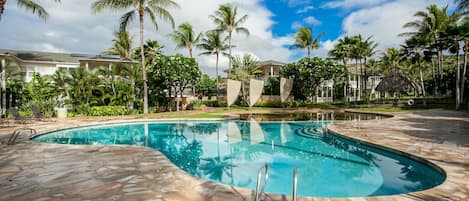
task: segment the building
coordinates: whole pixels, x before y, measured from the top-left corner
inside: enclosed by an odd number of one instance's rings
[[[259,62],[263,72],[263,75],[260,77],[266,82],[269,78],[270,77],[278,77],[282,66],[286,65],[287,64],[277,61],[272,60],[269,60],[265,61]]]
[[[25,81],[27,82],[31,80],[34,73],[38,73],[41,75],[49,75],[53,74],[60,69],[70,69],[84,67],[88,69],[92,69],[100,67],[107,67],[113,65],[119,67],[125,64],[133,63],[133,60],[123,59],[118,56],[108,55],[72,54],[74,53],[57,53],[34,51],[29,51],[7,50],[0,49],[0,60],[2,65],[7,62],[13,62],[17,64],[25,74]]]
[[[364,90],[367,95],[378,97],[380,96],[380,93],[375,90],[378,85],[382,80],[382,75],[375,72],[368,72],[370,71],[362,72],[361,73],[360,69],[353,65],[348,68],[348,86],[344,89],[345,96],[348,101],[359,101],[364,97],[362,97]],[[366,73],[367,78],[365,78],[365,73]]]

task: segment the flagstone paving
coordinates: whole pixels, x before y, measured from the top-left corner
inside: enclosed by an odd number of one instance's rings
[[[28,136],[22,136],[17,144],[9,146],[0,144],[0,200],[162,200],[193,200],[197,201],[252,200],[252,191],[233,187],[208,181],[194,177],[177,168],[161,153],[149,148],[133,146],[95,146],[44,144],[28,141]],[[421,157],[441,167],[447,173],[447,179],[443,184],[428,190],[403,195],[345,199],[311,198],[301,198],[298,200],[446,200],[469,200],[469,115],[465,113],[431,110],[396,114],[392,119],[340,123],[330,126],[329,129],[344,136],[388,147],[405,153]],[[52,122],[37,122],[27,125],[42,132],[71,127],[107,122],[122,121],[123,117],[111,118],[74,119]],[[0,140],[4,143],[15,127],[0,128]],[[266,194],[262,200],[292,200],[289,196]]]

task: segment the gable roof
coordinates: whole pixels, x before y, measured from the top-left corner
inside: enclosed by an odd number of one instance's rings
[[[260,62],[261,67],[262,66],[269,65],[276,65],[281,66],[285,65],[285,63],[273,60],[266,60],[268,61],[264,61]]]

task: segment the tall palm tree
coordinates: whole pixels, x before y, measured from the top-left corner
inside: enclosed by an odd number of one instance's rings
[[[197,46],[199,48],[204,50],[206,51],[199,54],[202,55],[211,55],[215,54],[216,56],[216,78],[217,92],[216,96],[218,101],[219,83],[219,58],[220,54],[227,56],[230,55],[225,51],[230,48],[229,47],[226,43],[227,38],[223,39],[222,38],[220,32],[216,31],[208,31]]]
[[[144,106],[143,110],[144,114],[148,114],[148,91],[145,60],[144,49],[144,18],[146,14],[150,18],[155,28],[158,28],[157,17],[171,23],[172,27],[174,27],[174,21],[172,16],[167,9],[170,8],[177,8],[178,4],[171,0],[103,0],[98,0],[92,4],[92,9],[94,13],[99,13],[105,9],[116,10],[132,9],[124,14],[120,19],[120,30],[126,30],[130,22],[134,19],[135,15],[139,15],[140,31],[140,50],[143,80],[143,98]]]
[[[306,48],[308,53],[308,57],[310,57],[311,51],[315,49],[319,49],[320,45],[319,46],[319,41],[324,33],[321,32],[319,35],[314,38],[313,37],[313,31],[311,27],[300,27],[294,37],[296,43],[294,44],[289,48],[296,49],[304,49]]]
[[[50,16],[49,15],[45,9],[40,5],[31,0],[16,0],[17,2],[18,7],[21,7],[25,9],[26,10],[30,11],[35,15],[44,20],[48,20],[46,19]],[[5,12],[5,6],[7,2],[7,0],[0,0],[0,21],[1,21],[3,13]],[[59,2],[60,4],[60,0],[52,0],[55,2]]]
[[[417,65],[419,72],[420,83],[423,97],[427,96],[426,95],[423,74],[424,66],[422,62],[424,62],[424,52],[425,50],[428,46],[430,42],[428,38],[421,35],[416,35],[406,40],[404,45],[402,45],[403,56],[407,56],[411,57],[411,62]]]
[[[132,58],[132,42],[133,42],[132,38],[127,31],[123,30],[121,30],[113,33],[115,38],[112,41],[112,47],[103,53],[105,53],[111,55],[117,55],[121,57],[121,58],[130,59]]]
[[[404,28],[414,28],[416,31],[399,34],[402,36],[413,36],[419,34],[428,35],[432,40],[433,45],[437,50],[438,69],[441,80],[443,77],[443,52],[444,48],[441,46],[440,39],[441,33],[443,33],[446,29],[452,20],[447,14],[448,6],[446,6],[440,9],[437,5],[431,5],[426,8],[426,11],[421,11],[417,12],[414,16],[418,18],[416,21],[409,22],[404,25]]]
[[[215,11],[215,14],[209,16],[217,26],[215,30],[219,31],[223,31],[227,33],[228,44],[229,50],[229,56],[228,77],[231,71],[232,63],[232,36],[234,30],[237,33],[242,33],[249,36],[249,32],[247,28],[241,26],[241,24],[245,22],[248,18],[248,15],[244,15],[238,19],[237,17],[238,13],[237,11],[237,7],[230,4],[223,4],[225,5],[220,5],[217,11]]]
[[[329,56],[333,57],[338,60],[342,60],[342,62],[344,65],[346,69],[348,69],[348,65],[347,67],[348,62],[352,56],[353,46],[354,42],[353,38],[346,36],[344,38],[340,38],[336,44],[335,45],[333,49],[328,52]],[[349,99],[345,97],[343,97],[347,100]],[[358,90],[358,85],[357,88]]]
[[[175,30],[169,35],[171,38],[176,44],[177,48],[187,48],[189,52],[189,55],[192,59],[192,53],[194,44],[195,45],[197,45],[202,34],[200,33],[198,34],[194,33],[192,25],[188,23],[184,23],[180,25],[179,25],[177,30]]]

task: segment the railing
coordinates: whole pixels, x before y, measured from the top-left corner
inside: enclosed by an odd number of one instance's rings
[[[37,133],[35,129],[31,128],[19,128],[15,130],[10,137],[7,143],[7,145],[11,145],[15,144],[15,142],[20,134],[24,133],[25,131],[29,131],[30,133],[30,135],[35,135]]]
[[[268,179],[268,166],[266,162],[259,170],[258,173],[256,187],[255,196],[254,201],[260,201],[260,199],[265,189],[266,184]],[[263,172],[262,170],[264,170],[265,177],[264,178],[264,182],[261,188],[262,171]]]
[[[296,201],[297,195],[297,167],[294,167],[293,172],[293,182],[292,197],[292,201]]]

